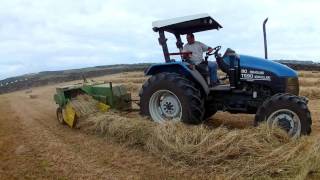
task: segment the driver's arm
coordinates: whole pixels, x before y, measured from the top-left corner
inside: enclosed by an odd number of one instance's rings
[[[205,45],[205,44],[200,42],[201,47],[203,52],[206,52],[211,53],[213,51],[213,50],[214,49],[209,46]]]

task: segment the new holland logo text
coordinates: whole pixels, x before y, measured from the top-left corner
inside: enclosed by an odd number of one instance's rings
[[[248,81],[271,81],[271,77],[269,75],[265,75],[265,72],[264,71],[254,70],[241,69],[241,72],[240,79]]]

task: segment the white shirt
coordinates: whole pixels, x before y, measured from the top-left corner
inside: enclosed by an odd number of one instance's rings
[[[196,64],[198,64],[202,62],[203,60],[203,53],[207,51],[208,51],[209,46],[206,45],[200,42],[196,41],[192,44],[190,44],[188,43],[184,45],[183,52],[192,52],[192,54],[190,60]]]

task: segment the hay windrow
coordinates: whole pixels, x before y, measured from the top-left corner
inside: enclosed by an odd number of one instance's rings
[[[304,179],[310,172],[317,171],[320,167],[320,147],[319,142],[309,137],[304,137],[297,140],[290,139],[284,131],[277,129],[271,131],[264,125],[257,128],[251,128],[239,130],[230,130],[224,127],[210,129],[204,125],[196,126],[190,126],[180,123],[169,123],[161,125],[154,123],[147,119],[139,118],[128,118],[120,112],[111,111],[105,114],[99,114],[92,115],[84,120],[90,127],[85,130],[93,132],[122,144],[132,147],[139,148],[172,164],[182,168],[187,168],[198,169],[209,174],[221,174],[228,178],[246,177],[285,178],[293,178]]]
[[[156,125],[145,120],[138,121],[129,119],[118,114],[122,112],[109,111],[109,112],[105,114],[101,114],[97,116],[91,116],[86,120],[92,124],[91,130],[95,132],[108,138],[111,138],[115,140],[120,143],[124,143],[128,145],[137,145],[142,147],[146,145],[146,137],[149,137],[152,133],[152,131]]]
[[[196,167],[207,171],[207,173],[220,173],[226,175],[231,178],[235,178],[239,176],[244,177],[291,177],[293,178],[299,176],[306,177],[309,172],[318,168],[320,162],[313,163],[309,163],[310,160],[319,159],[319,143],[306,138],[295,140],[289,139],[286,134],[281,130],[273,130],[271,133],[264,124],[258,128],[253,128],[241,130],[231,130],[221,127],[211,130],[203,126],[189,127],[182,124],[168,124],[164,126],[157,126],[149,144],[150,152],[160,155],[173,161],[177,161],[182,166]]]
[[[72,107],[73,107],[76,112],[77,116],[80,118],[82,118],[91,114],[96,113],[99,111],[97,108],[98,101],[94,100],[91,96],[83,94],[84,95],[79,95],[75,98],[71,100]]]

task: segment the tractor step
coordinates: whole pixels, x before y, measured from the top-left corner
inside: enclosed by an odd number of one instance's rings
[[[211,87],[210,86],[210,91],[231,91],[231,88],[229,84],[226,84],[222,85],[218,85]]]

